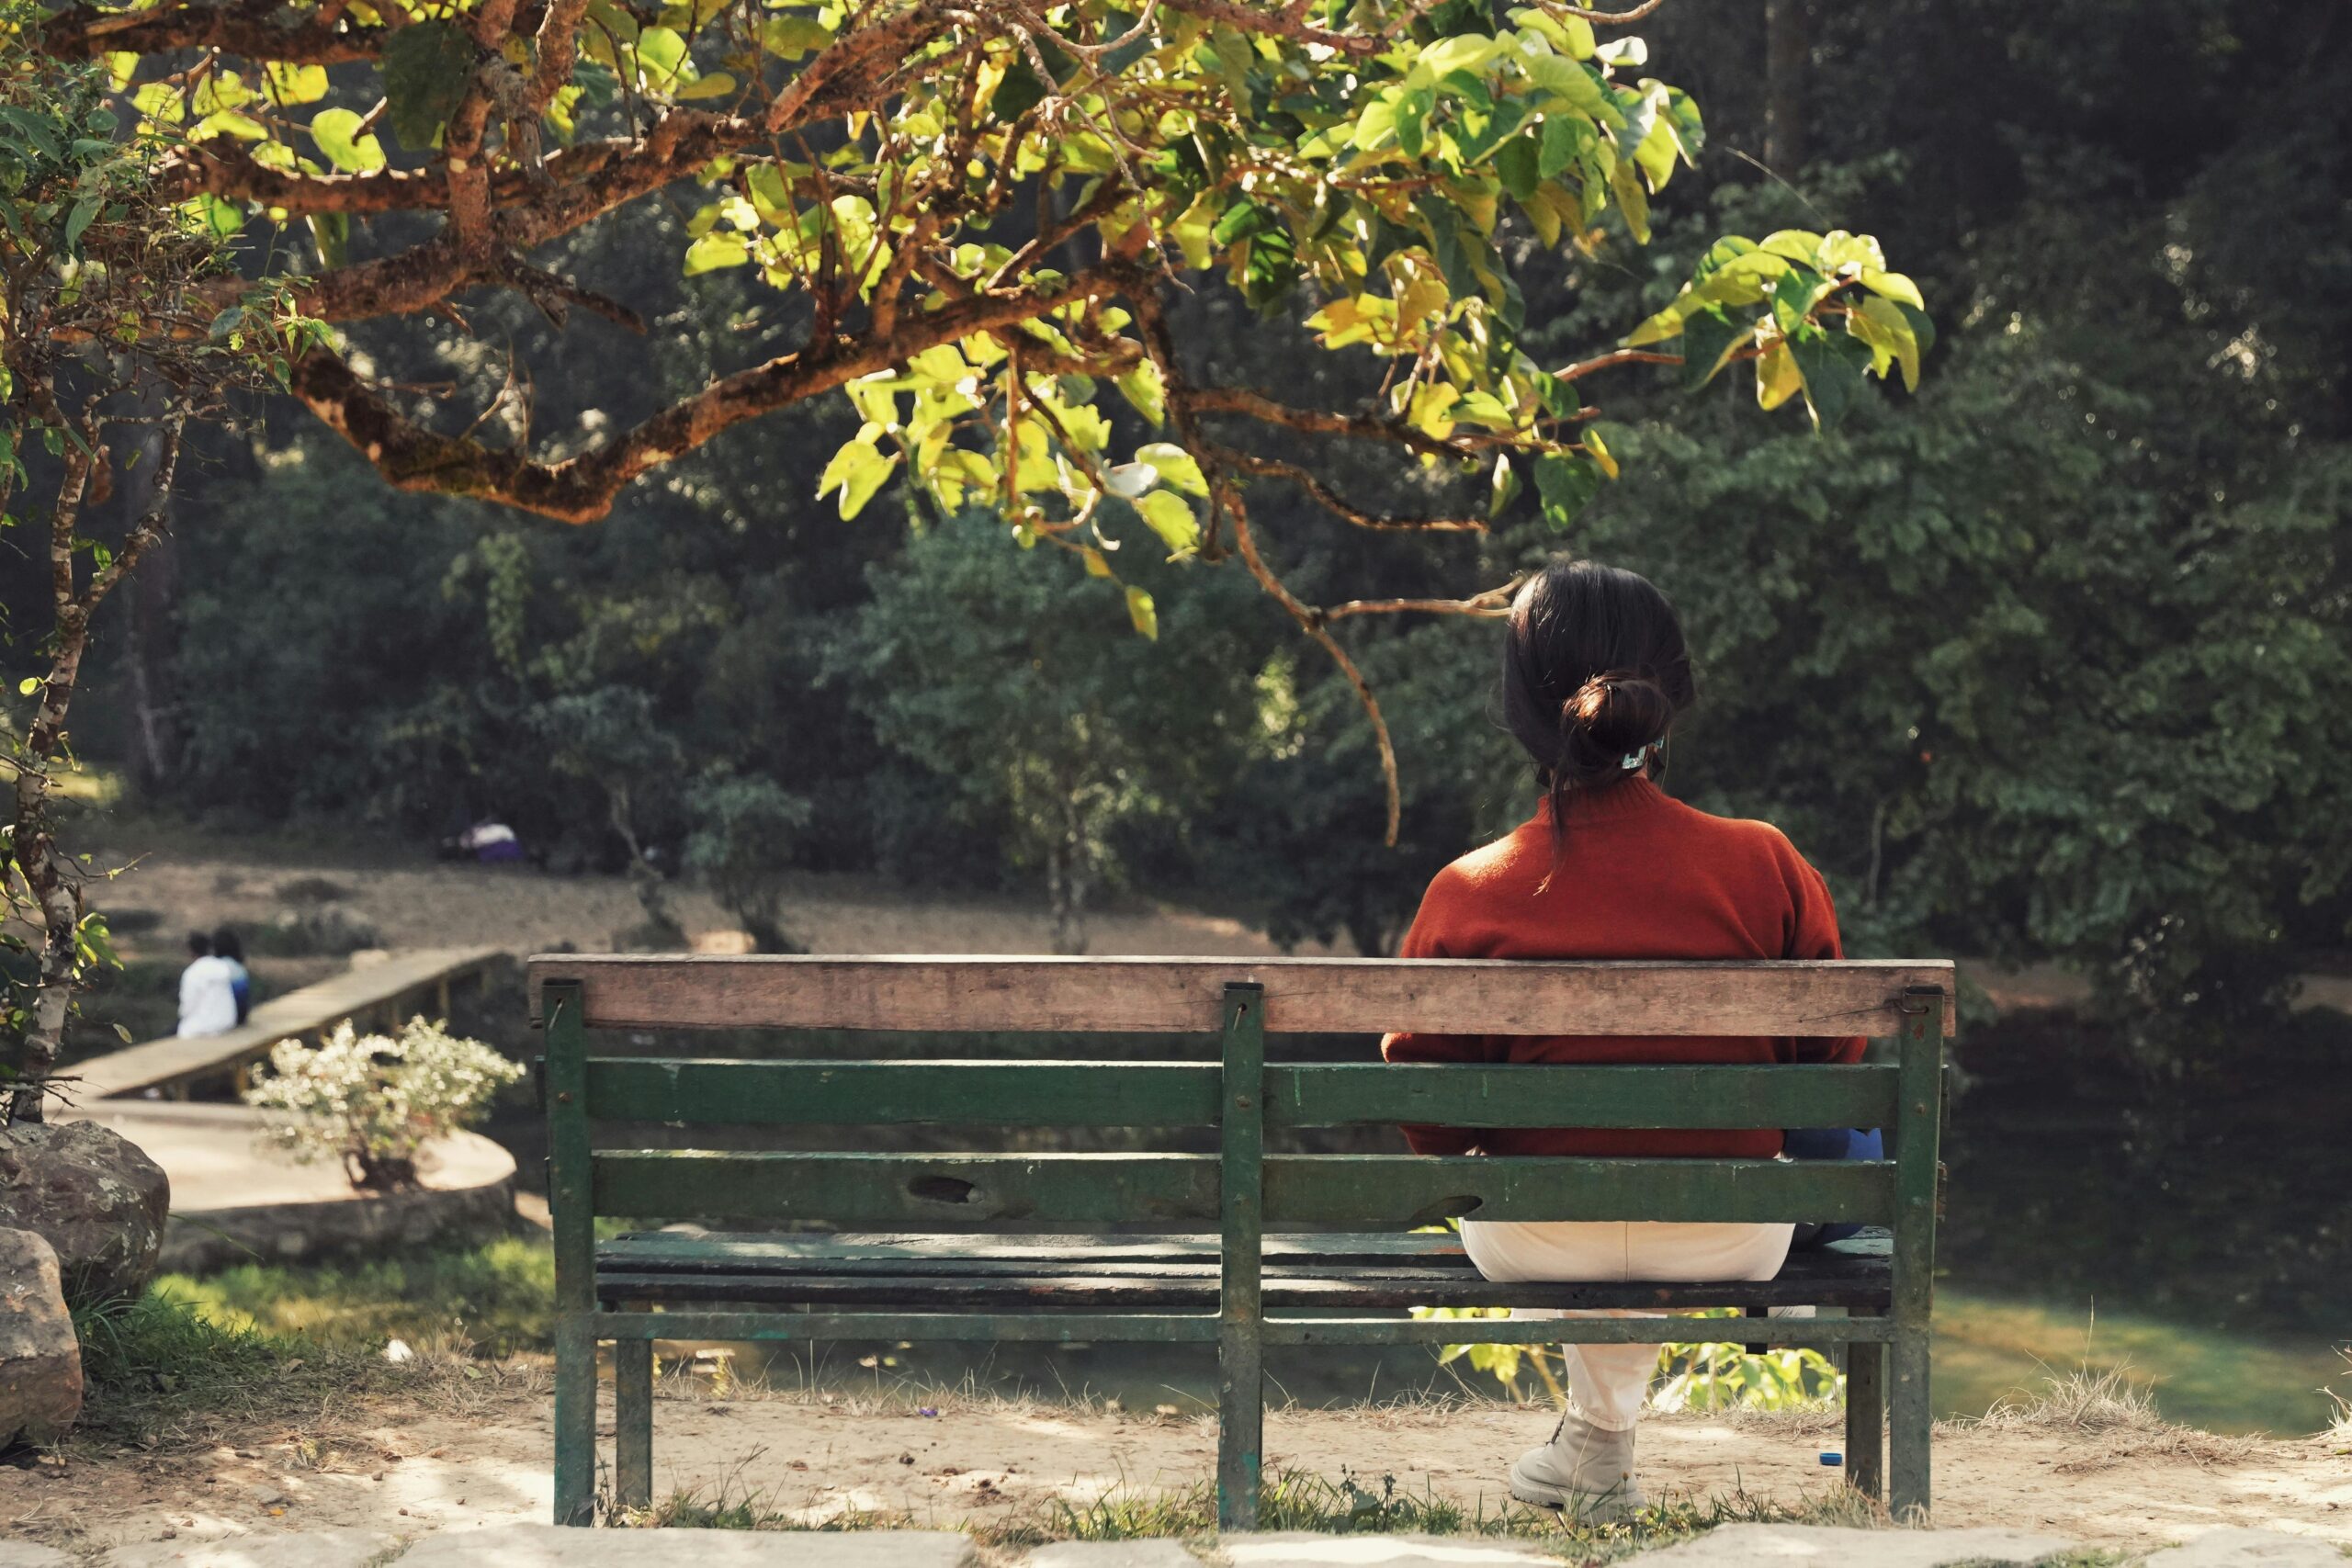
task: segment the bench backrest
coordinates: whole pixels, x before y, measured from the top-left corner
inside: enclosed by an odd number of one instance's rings
[[[1034,1231],[1125,1224],[1219,1226],[1230,1247],[1273,1228],[1399,1228],[1472,1213],[1483,1219],[1859,1222],[1932,1233],[1942,1039],[1953,1030],[1953,970],[1943,962],[1548,963],[1463,960],[561,956],[531,960],[532,998],[547,1031],[553,1197],[560,1214],[813,1222],[847,1228],[949,1224]],[[1846,1162],[1263,1154],[1267,1131],[1402,1122],[1470,1127],[1700,1128],[1886,1127],[1894,1144],[1891,1160]],[[1475,1034],[1897,1037],[1894,1063],[1852,1066],[1266,1066],[1263,1035],[1395,1031]],[[1216,1062],[706,1060],[587,1055],[584,1030],[602,1028],[1198,1034],[1221,1040]],[[1218,1154],[889,1154],[593,1149],[592,1122],[613,1121],[698,1126],[925,1123],[1043,1127],[1217,1128]]]

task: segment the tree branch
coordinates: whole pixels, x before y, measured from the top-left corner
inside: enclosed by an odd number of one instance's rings
[[[1374,531],[1484,533],[1491,531],[1485,520],[1473,518],[1399,518],[1374,515],[1348,502],[1309,470],[1287,461],[1260,457],[1221,447],[1221,455],[1235,468],[1254,477],[1284,479],[1297,485],[1325,508],[1353,525]]]
[[[925,349],[983,331],[1012,326],[1075,299],[1123,291],[1134,281],[1133,269],[1108,265],[1036,288],[975,296],[902,321],[896,333],[843,344],[819,343],[718,380],[593,451],[553,462],[536,461],[521,451],[491,449],[474,439],[435,433],[407,419],[331,351],[314,349],[294,363],[290,389],[319,418],[352,444],[396,489],[475,496],[565,522],[586,523],[605,516],[620,489],[653,468],[699,447],[734,425],[895,366]]]

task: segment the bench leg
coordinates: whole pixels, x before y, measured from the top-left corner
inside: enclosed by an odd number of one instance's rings
[[[1217,1473],[1218,1522],[1221,1530],[1242,1531],[1257,1529],[1262,1464],[1262,1427],[1263,1396],[1261,1347],[1254,1325],[1227,1325],[1221,1333],[1219,1351],[1219,1431]]]
[[[1902,1331],[1891,1348],[1892,1371],[1891,1471],[1890,1506],[1895,1519],[1900,1524],[1926,1524],[1931,1508],[1930,1461],[1932,1414],[1930,1393],[1928,1337],[1923,1327]]]
[[[649,1340],[621,1340],[615,1343],[616,1461],[615,1466],[616,1506],[623,1510],[650,1508],[652,1496],[652,1409],[653,1347]]]
[[[594,1522],[595,1470],[596,1361],[597,1345],[586,1322],[560,1320],[556,1330],[554,1521],[559,1526],[588,1526]]]
[[[1845,1460],[1849,1484],[1875,1502],[1884,1496],[1885,1347],[1880,1343],[1857,1341],[1846,1346],[1847,1363]]]

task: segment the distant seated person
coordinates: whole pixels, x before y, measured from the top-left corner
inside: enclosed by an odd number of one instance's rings
[[[243,1026],[250,1018],[253,997],[252,978],[244,959],[241,941],[232,928],[224,925],[214,931],[211,940],[212,954],[231,965],[237,1024]]]
[[[191,958],[180,979],[177,1034],[187,1038],[227,1033],[239,1026],[240,1015],[236,994],[237,976],[243,973],[242,966],[214,953],[212,939],[200,931],[188,936],[187,946]]]
[[[1675,609],[1650,581],[1623,570],[1562,558],[1529,581],[1514,599],[1503,644],[1501,713],[1531,760],[1542,795],[1532,818],[1507,837],[1461,857],[1434,878],[1399,952],[1407,958],[1713,960],[1836,960],[1843,951],[1830,895],[1820,874],[1773,825],[1705,814],[1660,789],[1677,720],[1695,701],[1692,664]],[[1581,1282],[1765,1280],[1778,1274],[1796,1237],[1792,1224],[1464,1220],[1459,1233],[1467,1257],[1488,1280]],[[1512,1496],[1604,1523],[1646,1506],[1635,1477],[1635,1427],[1658,1360],[1654,1344],[1601,1342],[1564,1347],[1574,1410],[1563,1416],[1549,1443],[1523,1454],[1509,1472]],[[1713,1117],[1693,1114],[1696,1129],[1404,1128],[1418,1154],[1651,1158],[1857,1157],[1874,1134],[1709,1130]],[[1752,1064],[1860,1060],[1862,1039],[1397,1034],[1385,1042],[1389,1062]],[[1727,756],[1719,762],[1736,779],[1741,760]]]
[[[522,846],[512,827],[494,821],[485,820],[473,824],[444,846],[450,858],[470,859],[481,863],[514,863],[524,860]]]

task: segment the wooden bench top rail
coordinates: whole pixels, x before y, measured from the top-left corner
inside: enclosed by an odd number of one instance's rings
[[[927,1032],[1065,1032],[1215,1034],[1228,984],[1252,982],[1265,987],[1264,1029],[1278,1032],[1378,1032],[1402,1029],[1452,1033],[1661,1036],[1890,1036],[1901,1031],[1906,990],[1939,992],[1944,1033],[1953,1029],[1953,966],[1946,961],[1694,963],[1235,958],[865,957],[570,954],[533,957],[529,964],[535,1016],[547,981],[580,983],[590,1028],[789,1028]]]
[[[1220,1214],[1218,1155],[888,1155],[685,1151],[610,1151],[591,1156],[594,1212],[610,1215],[685,1214],[736,1220],[801,1220],[848,1224],[985,1223],[1012,1227],[1214,1221]],[[1263,1160],[1263,1213],[1268,1225],[1425,1224],[1472,1213],[1483,1219],[1892,1223],[1895,1208],[1895,1164],[1888,1161],[1795,1162],[1697,1159],[1271,1155]]]
[[[957,1124],[1032,1127],[1198,1127],[1217,1123],[1222,1070],[1218,1064],[1037,1061],[767,1061],[592,1057],[586,1067],[590,1117],[686,1125]],[[1798,1126],[1882,1126],[1895,1114],[1898,1072],[1893,1066],[1271,1066],[1264,1069],[1264,1114],[1269,1129],[1417,1122],[1462,1127],[1528,1127],[1772,1129]]]
[[[1001,1314],[704,1312],[596,1312],[582,1324],[596,1338],[620,1342],[959,1340],[1064,1343],[1214,1343],[1219,1338],[1219,1317],[1211,1314],[1129,1313],[1046,1314],[1026,1309]],[[1682,1341],[1693,1331],[1692,1318],[1644,1315],[1560,1319],[1523,1318],[1481,1320],[1476,1337],[1489,1343],[1664,1343]],[[1316,1320],[1273,1317],[1262,1321],[1263,1337],[1268,1344],[1360,1346],[1459,1342],[1464,1327],[1459,1319],[1402,1320],[1392,1316]],[[1895,1318],[1866,1317],[1771,1320],[1770,1337],[1773,1345],[1821,1348],[1893,1340],[1898,1332]]]
[[[351,968],[315,984],[255,1004],[246,1024],[219,1034],[184,1038],[175,1034],[89,1059],[74,1069],[73,1098],[81,1102],[127,1095],[223,1072],[266,1055],[279,1042],[320,1032],[348,1018],[366,1025],[371,1010],[446,980],[466,975],[502,954],[501,948],[482,947],[404,951],[375,964]]]

